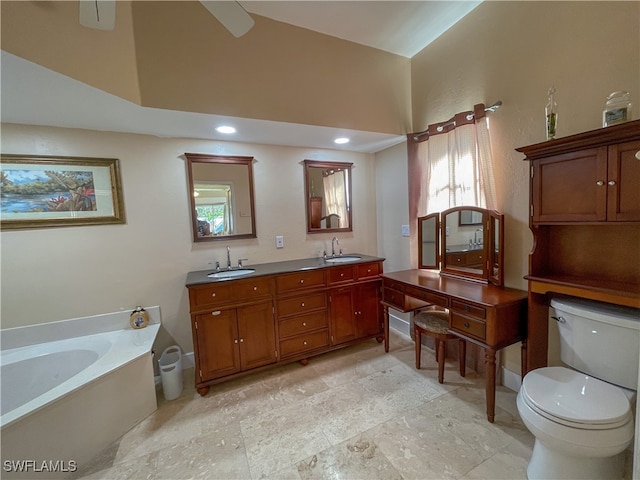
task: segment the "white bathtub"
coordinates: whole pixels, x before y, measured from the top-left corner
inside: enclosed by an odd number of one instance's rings
[[[146,328],[134,331],[129,324],[129,312],[120,312],[32,326],[0,330],[0,369],[0,421],[2,441],[2,478],[42,478],[44,465],[47,478],[63,478],[70,475],[157,408],[151,349],[160,326],[160,307],[149,307],[150,325]]]

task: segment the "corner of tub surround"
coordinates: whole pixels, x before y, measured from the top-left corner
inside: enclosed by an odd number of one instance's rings
[[[130,310],[115,312],[52,322],[5,329],[0,329],[0,350],[5,350],[54,341],[119,330],[131,329],[129,318],[135,307]],[[160,306],[145,307],[149,315],[149,325],[161,324]]]

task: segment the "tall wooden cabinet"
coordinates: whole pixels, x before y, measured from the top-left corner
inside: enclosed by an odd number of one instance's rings
[[[621,124],[517,149],[526,155],[526,160],[530,162],[530,227],[534,237],[534,248],[529,259],[529,310],[527,370],[547,365],[548,308],[550,297],[557,294],[573,296],[640,308],[640,120]]]

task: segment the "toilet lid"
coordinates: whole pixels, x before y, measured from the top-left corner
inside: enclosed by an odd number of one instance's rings
[[[563,367],[545,367],[530,372],[525,376],[522,386],[524,398],[530,406],[547,418],[566,425],[572,425],[582,428],[611,428],[626,423],[631,417],[630,404],[625,394],[621,389],[595,378]]]

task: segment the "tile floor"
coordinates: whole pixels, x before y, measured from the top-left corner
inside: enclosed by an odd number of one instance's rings
[[[526,479],[526,467],[533,445],[533,438],[520,421],[515,404],[515,392],[498,386],[495,424],[488,423],[485,416],[484,379],[468,369],[466,378],[459,377],[455,360],[448,361],[444,386],[437,383],[437,367],[431,349],[423,348],[422,370],[415,370],[413,341],[405,335],[391,331],[391,352],[385,355],[383,346],[374,340],[352,347],[313,358],[306,367],[296,363],[214,386],[205,397],[199,397],[193,386],[193,371],[185,371],[185,388],[180,398],[166,402],[159,391],[159,408],[78,473],[83,479],[297,479]]]

